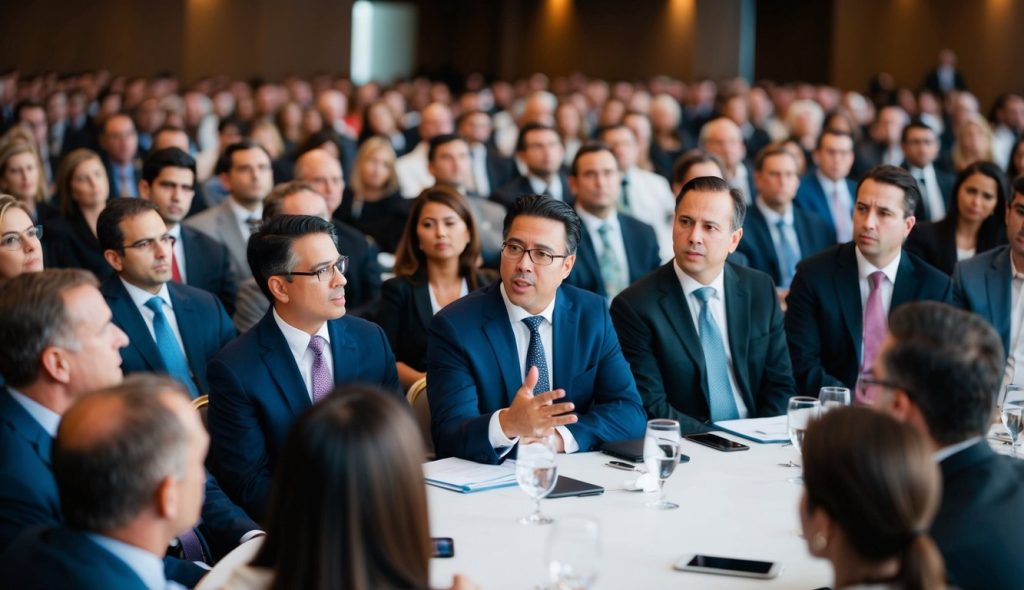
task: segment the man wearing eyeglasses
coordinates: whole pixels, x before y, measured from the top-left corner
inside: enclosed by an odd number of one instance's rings
[[[604,298],[562,283],[572,270],[582,223],[570,204],[534,194],[514,202],[505,220],[500,268],[501,282],[456,301],[433,317],[428,354],[428,392],[435,449],[439,457],[455,456],[482,463],[497,463],[512,455],[519,441],[553,434],[559,452],[591,451],[602,442],[642,437],[646,419],[635,384],[612,327]]]
[[[156,205],[149,201],[138,199],[114,199],[108,205],[97,220],[97,235],[107,261],[116,273],[102,284],[101,290],[114,316],[114,322],[130,337],[130,343],[121,350],[124,373],[143,372],[166,373],[182,382],[193,397],[207,393],[206,365],[215,353],[235,337],[236,332],[221,302],[209,292],[172,281],[172,252],[174,239],[169,233]]]
[[[230,496],[258,521],[264,515],[279,454],[293,421],[310,406],[327,396],[338,385],[355,382],[375,385],[398,394],[399,389],[394,357],[382,328],[346,313],[345,277],[348,261],[338,250],[334,225],[324,217],[305,215],[279,215],[267,220],[248,242],[248,259],[254,278],[272,306],[257,324],[222,350],[209,364],[208,373],[211,388],[208,420],[211,437],[211,467]],[[294,183],[299,191],[291,195],[301,199],[309,197],[321,208],[324,200],[303,183]]]

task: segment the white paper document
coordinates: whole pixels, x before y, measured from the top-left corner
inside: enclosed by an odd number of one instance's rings
[[[762,443],[783,443],[790,442],[786,414],[774,417],[730,420],[715,422],[715,427],[752,441]]]
[[[423,465],[425,479],[428,484],[463,493],[467,493],[512,486],[516,485],[515,462],[508,461],[500,465],[488,465],[453,457],[426,463]]]

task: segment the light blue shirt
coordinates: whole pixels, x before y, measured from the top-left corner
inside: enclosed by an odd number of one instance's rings
[[[52,438],[55,438],[61,418],[61,416],[30,398],[12,388],[8,387],[10,394]]]
[[[185,588],[175,582],[167,580],[164,573],[164,566],[161,558],[141,548],[107,537],[93,533],[87,533],[88,538],[126,564],[144,583],[149,590],[179,590]]]

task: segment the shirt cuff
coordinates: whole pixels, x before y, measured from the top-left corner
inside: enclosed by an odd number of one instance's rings
[[[492,414],[489,423],[488,433],[490,445],[498,452],[499,456],[504,457],[518,441],[518,437],[511,439],[505,435],[501,427],[499,419],[499,413],[505,410],[498,410]]]
[[[557,433],[561,436],[563,440],[564,452],[567,454],[576,452],[580,449],[579,444],[566,426],[557,426],[555,429]]]
[[[265,531],[259,530],[251,530],[243,535],[240,540],[238,544],[243,544],[257,537],[266,535]]]

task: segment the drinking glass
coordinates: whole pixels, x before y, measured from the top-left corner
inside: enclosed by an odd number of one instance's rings
[[[579,516],[560,517],[551,530],[548,539],[546,556],[551,587],[556,590],[588,590],[595,582],[598,574],[601,557],[600,528],[598,521],[591,517]]]
[[[822,387],[819,391],[819,396],[818,398],[821,403],[822,411],[823,412],[840,407],[849,406],[851,403],[851,393],[849,389],[844,387]]]
[[[525,442],[521,441],[518,446],[516,464],[516,476],[519,487],[534,501],[534,511],[530,514],[519,519],[520,524],[535,524],[539,525],[550,524],[553,520],[540,512],[540,500],[548,495],[554,487],[557,479],[557,466],[555,460],[555,451],[554,442],[550,436]]]
[[[1006,388],[1000,404],[1000,416],[1003,424],[1009,434],[1011,441],[1011,454],[1016,457],[1017,455],[1017,439],[1024,425],[1024,386],[1011,384],[1006,387]]]
[[[666,501],[664,491],[664,484],[674,471],[679,461],[681,434],[679,423],[675,420],[663,419],[648,420],[644,441],[644,461],[648,473],[658,478],[659,486],[659,496],[658,500],[646,503],[647,507],[665,510],[678,508],[680,505]]]
[[[821,411],[821,401],[812,397],[797,396],[790,399],[788,403],[787,416],[787,423],[790,440],[799,455],[803,438],[807,428],[811,421],[819,416]],[[799,467],[799,465],[790,461],[790,466]]]

